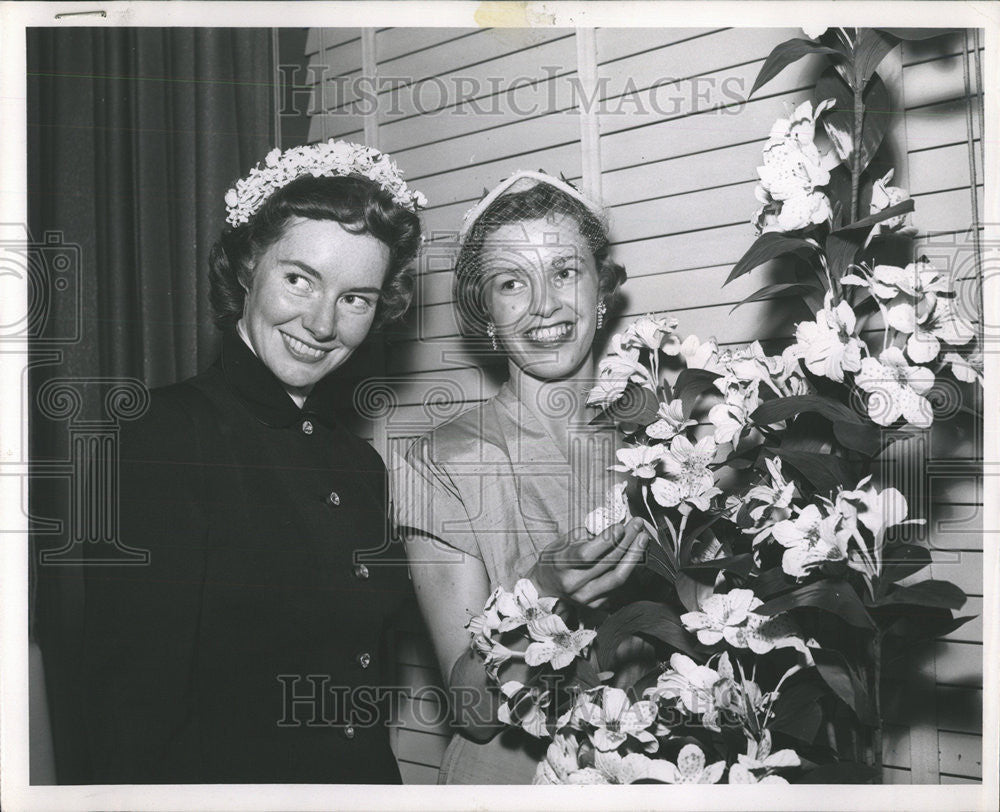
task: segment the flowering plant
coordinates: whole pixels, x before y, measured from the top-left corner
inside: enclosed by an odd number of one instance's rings
[[[883,669],[889,660],[970,620],[953,614],[966,600],[958,586],[939,580],[906,581],[931,564],[930,551],[905,533],[913,520],[900,482],[883,481],[881,460],[934,425],[935,388],[981,383],[977,316],[960,309],[954,282],[923,258],[895,265],[889,258],[912,233],[905,220],[914,204],[886,171],[870,172],[886,118],[864,115],[864,104],[888,103],[875,68],[899,37],[888,29],[836,30],[818,40],[793,40],[778,46],[765,63],[754,90],[807,52],[827,54],[834,62],[818,83],[815,103],[805,102],[776,123],[764,148],[755,222],[759,237],[730,273],[729,282],[776,258],[795,255],[795,281],[766,286],[744,301],[796,295],[810,314],[795,325],[792,342],[769,353],[758,341],[735,349],[677,333],[677,321],[666,316],[640,318],[613,338],[588,401],[612,418],[623,437],[614,469],[626,478],[586,520],[591,534],[636,515],[645,516],[659,543],[648,546],[644,587],[653,599],[634,601],[596,619],[596,630],[571,630],[526,581],[514,589],[541,618],[514,608],[501,589],[473,625],[476,630],[522,624],[531,643],[521,657],[530,665],[546,665],[548,678],[571,666],[575,675],[555,689],[506,683],[503,719],[551,742],[536,775],[536,783],[713,783],[858,782],[880,779]],[[644,670],[623,654],[637,638],[652,656]],[[476,632],[477,646],[494,666],[502,656]],[[869,213],[858,217],[863,194],[870,199]]]

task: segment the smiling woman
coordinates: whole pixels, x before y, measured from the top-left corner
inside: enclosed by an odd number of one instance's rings
[[[284,236],[267,250],[258,262],[246,303],[246,314],[237,325],[241,335],[301,407],[312,386],[346,361],[370,332],[390,258],[390,247],[368,233],[353,233],[334,221],[294,218],[288,225]]]
[[[498,735],[498,697],[487,689],[479,658],[469,650],[466,618],[478,614],[495,586],[511,587],[526,576],[573,613],[607,605],[629,579],[649,538],[640,520],[593,535],[586,530],[586,514],[614,488],[607,469],[614,460],[614,438],[606,426],[594,423],[586,409],[586,391],[593,382],[593,345],[609,302],[624,277],[624,269],[612,261],[601,209],[568,184],[539,172],[520,172],[503,182],[471,212],[462,231],[455,281],[458,316],[468,332],[493,338],[494,349],[506,355],[509,378],[494,398],[434,430],[414,444],[398,467],[398,523],[404,536],[417,597],[453,697],[452,711],[459,729],[445,755],[439,780],[448,783],[531,783],[539,758],[537,747],[507,730]],[[514,687],[523,663],[509,663],[504,673]],[[561,644],[565,626],[556,622],[552,640]]]
[[[221,357],[212,368],[195,378],[152,392],[149,412],[121,435],[121,542],[148,555],[147,566],[127,568],[110,563],[87,571],[85,664],[89,742],[96,783],[396,783],[400,780],[383,715],[389,680],[382,652],[388,621],[409,593],[405,569],[379,558],[386,541],[386,471],[377,452],[338,423],[331,400],[340,385],[333,374],[367,337],[372,326],[400,316],[409,304],[412,262],[419,243],[418,202],[386,157],[366,147],[333,142],[271,154],[227,196],[230,223],[211,253],[212,300],[224,337]]]

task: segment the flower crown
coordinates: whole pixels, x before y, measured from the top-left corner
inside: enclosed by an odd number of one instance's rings
[[[277,148],[270,151],[262,163],[252,169],[247,177],[241,179],[224,195],[228,214],[226,220],[234,227],[248,222],[270,195],[299,177],[309,174],[315,177],[358,176],[370,179],[391,195],[394,203],[412,212],[427,205],[427,200],[423,194],[407,187],[398,168],[389,156],[369,146],[331,139],[325,142],[291,148],[283,152]]]

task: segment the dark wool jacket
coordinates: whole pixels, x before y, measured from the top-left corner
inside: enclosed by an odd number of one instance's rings
[[[300,411],[268,369],[232,330],[225,335],[221,358],[203,375],[152,392],[150,409],[141,419],[123,426],[121,437],[120,539],[127,547],[150,551],[149,565],[92,564],[86,567],[86,687],[89,739],[97,783],[198,783],[329,782],[399,783],[399,772],[389,746],[382,686],[392,679],[384,660],[386,622],[411,592],[401,548],[388,546],[385,466],[375,450],[337,422],[332,409],[333,380],[319,383]]]

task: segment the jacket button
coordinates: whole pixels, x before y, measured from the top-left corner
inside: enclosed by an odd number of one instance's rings
[[[353,739],[355,736],[355,729],[352,725],[348,725],[344,727],[343,732],[344,737],[349,740]]]
[[[341,502],[341,498],[340,498],[338,493],[332,490],[326,498],[327,505],[335,506],[339,506]]]
[[[367,669],[371,663],[371,655],[367,652],[363,652],[356,655],[356,660],[362,669]]]
[[[356,564],[353,569],[353,573],[356,578],[360,580],[365,580],[369,578],[370,574],[369,570],[366,565],[362,564]]]
[[[301,426],[301,431],[307,435],[311,435],[313,433],[314,429],[313,423],[308,420],[304,420]]]

